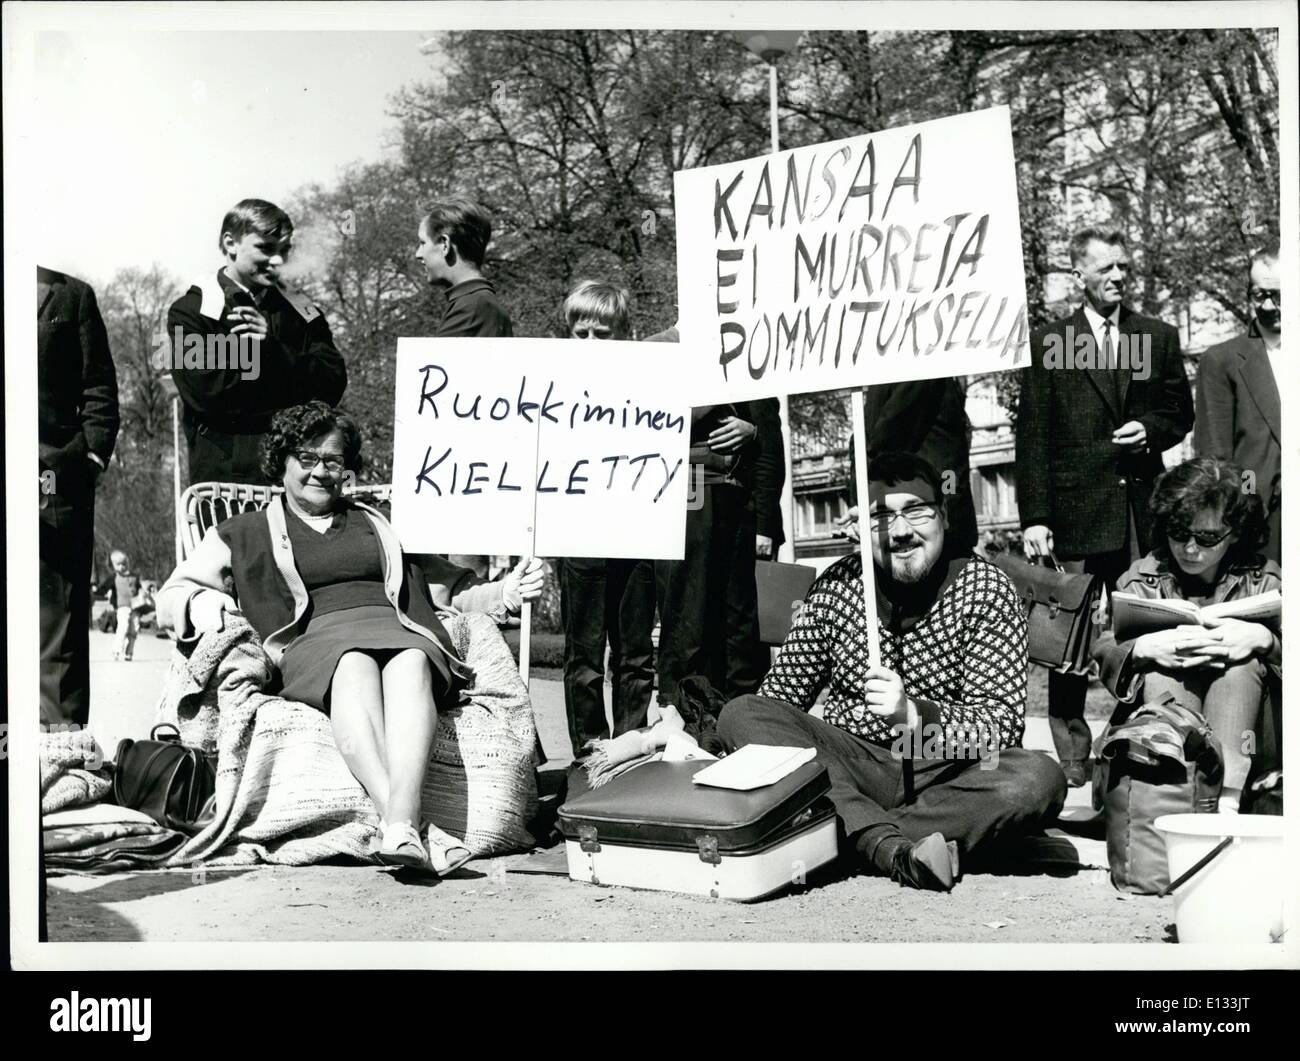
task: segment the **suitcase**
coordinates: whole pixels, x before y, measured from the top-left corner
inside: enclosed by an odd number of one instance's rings
[[[802,884],[807,874],[837,857],[836,817],[827,794],[831,783],[824,767],[815,761],[806,763],[777,783],[746,792],[695,785],[690,778],[710,763],[651,761],[567,802],[558,812],[571,880],[701,895],[743,901],[760,899],[795,884]]]
[[[760,644],[780,647],[788,634],[793,621],[793,604],[802,603],[817,576],[817,570],[805,565],[758,560],[755,564],[759,634]]]

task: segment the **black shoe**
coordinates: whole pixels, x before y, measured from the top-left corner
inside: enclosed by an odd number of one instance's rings
[[[958,849],[955,841],[946,841],[940,833],[936,832],[919,841],[906,843],[894,855],[891,879],[906,887],[945,892],[951,891],[958,875]]]
[[[1069,788],[1077,788],[1085,786],[1090,780],[1091,768],[1091,760],[1063,760],[1060,764]]]

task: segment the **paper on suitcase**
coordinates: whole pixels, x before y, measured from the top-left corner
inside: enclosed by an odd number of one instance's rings
[[[745,791],[774,784],[816,757],[816,749],[750,744],[738,749],[716,763],[699,771],[692,778],[694,783],[714,787]]]

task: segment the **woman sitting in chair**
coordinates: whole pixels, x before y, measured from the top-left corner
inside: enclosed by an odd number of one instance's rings
[[[345,473],[360,469],[360,434],[353,419],[323,402],[315,401],[278,412],[262,444],[262,470],[269,480],[282,482],[285,491],[262,510],[236,516],[211,529],[191,556],[181,563],[156,596],[159,622],[184,642],[223,627],[223,614],[244,614],[282,676],[279,695],[328,713],[343,759],[375,803],[381,822],[380,861],[449,873],[472,857],[462,842],[430,824],[427,853],[419,832],[421,792],[436,727],[438,705],[452,705],[472,676],[437,617],[438,608],[485,612],[501,620],[541,593],[542,561],[529,558],[499,582],[483,582],[473,573],[434,557],[422,567],[404,553],[390,524],[377,509],[341,496]],[[223,590],[223,576],[231,577],[237,600]]]
[[[1250,750],[1270,684],[1277,686],[1281,670],[1281,639],[1267,624],[1232,618],[1206,618],[1203,625],[1185,625],[1118,642],[1110,631],[1098,640],[1093,652],[1103,682],[1121,702],[1153,702],[1170,692],[1181,705],[1202,713],[1221,742],[1224,759],[1224,778],[1219,810],[1236,812],[1251,764]],[[1199,458],[1184,462],[1158,476],[1150,503],[1155,522],[1153,551],[1133,564],[1117,583],[1117,591],[1145,598],[1182,599],[1200,606],[1249,597],[1281,588],[1281,568],[1257,552],[1269,534],[1260,497],[1244,485],[1241,469],[1221,459]]]

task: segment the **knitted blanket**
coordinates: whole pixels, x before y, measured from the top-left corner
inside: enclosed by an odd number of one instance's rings
[[[110,797],[112,785],[100,748],[88,730],[73,726],[63,727],[54,726],[42,731],[39,736],[41,814],[49,814],[64,808],[97,802]]]
[[[165,681],[156,721],[176,724],[184,742],[218,753],[215,820],[184,844],[170,863],[245,864],[259,862],[301,866],[341,856],[369,860],[377,838],[378,816],[370,799],[349,770],[335,744],[329,718],[313,708],[263,692],[274,671],[253,629],[240,617],[230,617],[223,631],[206,635],[194,646],[178,647]],[[484,615],[457,615],[444,620],[455,645],[477,675],[458,706],[441,712],[422,796],[422,817],[459,838],[479,857],[533,845],[524,825],[537,807],[533,755],[535,728],[527,690],[496,625]]]

